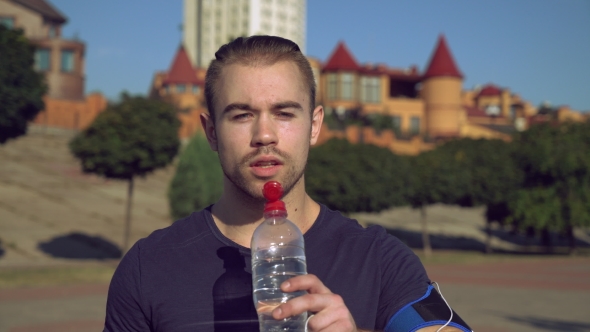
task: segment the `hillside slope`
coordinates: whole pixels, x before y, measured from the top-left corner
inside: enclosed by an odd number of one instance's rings
[[[123,236],[127,183],[123,181],[106,180],[95,176],[82,174],[77,160],[69,153],[68,144],[75,132],[33,126],[27,135],[8,142],[0,150],[0,266],[61,263],[91,258],[106,259],[115,257],[123,240]],[[171,222],[166,197],[168,184],[173,174],[173,166],[136,181],[133,204],[131,242],[146,236],[154,230],[168,226]]]

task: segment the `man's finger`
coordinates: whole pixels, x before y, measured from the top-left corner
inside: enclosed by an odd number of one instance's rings
[[[351,319],[344,320],[338,318],[345,317],[351,317],[346,307],[342,306],[332,311],[328,312],[321,312],[313,316],[308,322],[308,327],[309,331],[333,332],[352,331],[357,331],[353,320]]]
[[[320,312],[329,306],[335,307],[336,308],[341,307],[345,308],[342,298],[338,295],[330,293],[331,294],[308,294],[294,298],[276,308],[273,312],[273,317],[276,319],[281,319],[294,316],[299,315],[305,312]]]
[[[281,288],[284,292],[305,291],[312,294],[331,294],[331,292],[315,275],[309,274],[305,274],[307,275],[302,275],[291,278],[286,281],[282,283]]]

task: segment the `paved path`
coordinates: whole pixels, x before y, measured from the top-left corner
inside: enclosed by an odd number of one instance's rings
[[[590,258],[548,258],[550,259],[506,263],[429,265],[427,269],[431,278],[439,283],[443,294],[461,316],[478,332],[519,332],[558,331],[577,332],[590,331]],[[0,290],[0,332],[64,332],[101,331],[106,299],[107,285],[78,285],[68,287],[33,289]]]
[[[471,326],[476,332],[495,331],[525,332],[532,331],[560,331],[575,332],[590,331],[590,259],[586,258],[559,259],[552,258],[543,260],[504,263],[453,265],[435,265],[427,267],[431,279],[439,283],[443,294],[456,310]]]

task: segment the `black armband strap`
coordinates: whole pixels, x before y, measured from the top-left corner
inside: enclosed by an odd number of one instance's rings
[[[443,325],[447,323],[451,315],[451,310],[447,304],[433,286],[429,285],[426,294],[419,299],[406,305],[395,314],[389,321],[384,332],[412,332],[425,327],[436,325]],[[459,329],[465,332],[472,332],[469,326],[453,311],[453,316],[448,325]]]

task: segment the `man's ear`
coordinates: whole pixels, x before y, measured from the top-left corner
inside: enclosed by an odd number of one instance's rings
[[[208,113],[201,113],[200,116],[200,120],[210,146],[213,151],[218,151],[218,147],[217,142],[215,127],[213,120],[210,114]]]
[[[320,132],[323,121],[324,115],[324,111],[322,105],[318,106],[313,110],[311,126],[311,131],[310,144],[313,145],[317,142]]]

